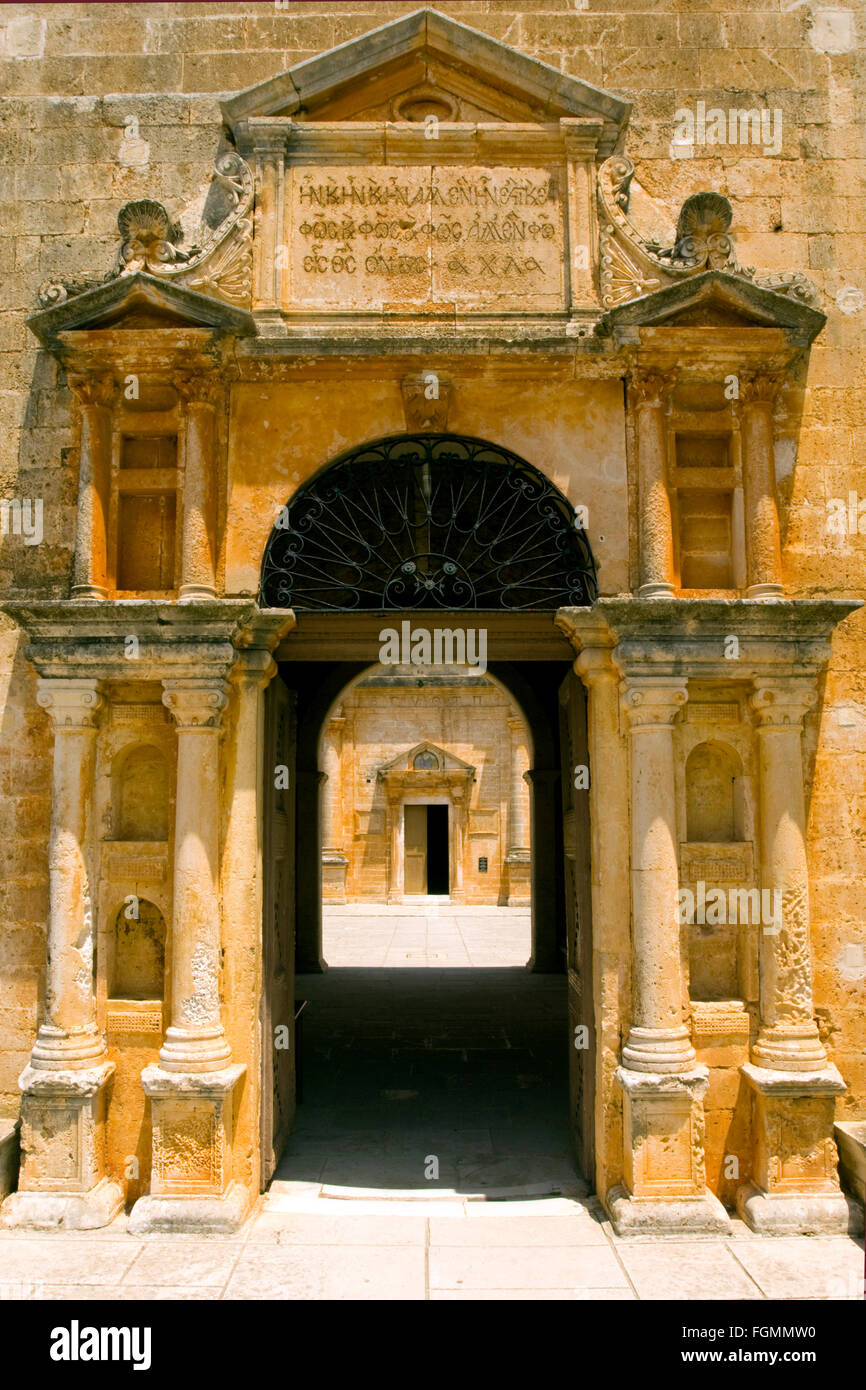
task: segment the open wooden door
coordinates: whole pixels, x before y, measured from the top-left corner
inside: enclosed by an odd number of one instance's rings
[[[562,763],[563,827],[567,940],[571,1131],[578,1164],[583,1175],[592,1183],[594,1172],[595,1026],[594,1018],[591,907],[591,877],[589,787],[589,762],[585,689],[577,677],[569,673],[560,688],[560,740]]]
[[[294,699],[279,676],[270,683],[265,696],[265,734],[263,760],[263,982],[261,1012],[263,1069],[261,1123],[262,1189],[270,1182],[294,1122],[296,1094],[296,1053],[294,1012],[296,731]]]
[[[427,817],[428,809],[426,805],[405,805],[404,810],[404,893],[423,895],[427,893],[427,838],[428,834]]]

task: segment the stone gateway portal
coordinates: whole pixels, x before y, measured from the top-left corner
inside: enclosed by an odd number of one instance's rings
[[[26,324],[38,353],[25,389],[16,477],[30,477],[50,433],[44,549],[30,543],[44,514],[3,502],[7,635],[2,742],[10,801],[8,918],[0,962],[0,1114],[21,1125],[21,1177],[0,1208],[5,1227],[98,1229],[126,1208],[132,1233],[233,1233],[244,1223],[316,1107],[410,1106],[426,1084],[489,1119],[509,1048],[514,1114],[560,1133],[572,1177],[598,1196],[617,1232],[729,1233],[735,1211],[758,1234],[842,1233],[861,1223],[864,939],[856,885],[864,726],[856,533],[826,543],[815,516],[831,483],[814,464],[823,439],[842,469],[854,393],[827,387],[838,367],[837,281],[803,274],[829,262],[822,238],[787,240],[788,186],[803,158],[774,124],[764,162],[785,153],[784,170],[756,213],[739,166],[681,144],[647,145],[653,111],[616,95],[541,60],[550,51],[528,22],[517,47],[426,7],[362,33],[355,18],[285,70],[252,64],[261,80],[174,122],[174,97],[156,105],[185,161],[180,175],[155,159],[163,125],[124,135],[110,219],[102,202],[74,232],[62,209],[38,256],[48,278]],[[448,1149],[441,1139],[442,1183],[479,1196],[479,1169]],[[416,960],[434,937],[449,981],[431,993]],[[324,1033],[336,1059],[331,1080],[314,1063]],[[474,1008],[485,1042],[461,1032]],[[346,952],[328,974],[330,942]]]

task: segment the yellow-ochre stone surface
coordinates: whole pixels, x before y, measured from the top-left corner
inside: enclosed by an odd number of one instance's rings
[[[270,1175],[292,1129],[294,970],[318,969],[321,903],[394,905],[438,896],[471,906],[533,906],[533,968],[568,973],[569,1032],[588,1027],[586,1049],[570,1048],[570,1117],[579,1165],[621,1229],[722,1230],[735,1205],[757,1231],[840,1231],[856,1220],[841,1195],[833,1123],[866,1120],[866,571],[866,239],[863,234],[862,14],[848,9],[760,11],[745,0],[705,13],[664,0],[640,10],[616,0],[416,3],[9,5],[0,16],[3,148],[0,187],[0,1119],[24,1115],[21,1193],[2,1203],[10,1223],[101,1225],[125,1202],[142,1230],[233,1230]],[[383,629],[484,630],[485,660],[433,665],[382,657]],[[414,493],[376,491],[399,439],[423,440]],[[455,527],[437,549],[436,469],[452,460]],[[468,481],[488,445],[509,491],[494,504]],[[530,580],[550,596],[526,605],[526,554],[566,517]],[[499,579],[485,599],[467,603],[472,566],[480,552]],[[364,486],[345,504],[327,468],[352,458]],[[412,569],[394,543],[395,531],[412,538]],[[363,595],[382,569],[382,603]],[[293,1046],[270,1046],[282,1023]]]

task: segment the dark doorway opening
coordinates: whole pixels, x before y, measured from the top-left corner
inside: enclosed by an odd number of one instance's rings
[[[405,851],[404,890],[407,895],[446,896],[450,893],[449,860],[449,817],[447,804],[409,804],[404,807],[404,847]]]
[[[427,805],[427,891],[429,895],[448,895],[450,890],[449,873],[448,805]]]

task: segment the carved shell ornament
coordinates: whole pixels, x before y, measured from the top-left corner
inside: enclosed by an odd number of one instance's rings
[[[167,278],[234,305],[247,307],[251,301],[252,251],[252,222],[249,216],[255,191],[252,172],[241,156],[232,150],[223,152],[215,162],[212,183],[228,198],[228,211],[214,228],[202,223],[197,241],[184,251],[179,244],[183,235],[180,224],[173,222],[163,205],[150,198],[126,203],[118,214],[117,224],[121,245],[112,271],[100,278],[77,282],[47,282],[39,289],[39,302],[45,307],[54,306],[73,296],[117,278],[143,271],[162,278]]]
[[[732,219],[732,209],[727,199],[713,192],[693,194],[682,206],[677,224],[677,240],[671,255],[673,260],[679,261],[695,270],[739,270],[734,255],[732,242],[727,235]]]
[[[182,236],[179,226],[172,223],[162,205],[152,200],[144,200],[125,204],[118,214],[117,224],[122,243],[119,255],[121,266],[119,274],[131,274],[143,270],[159,272],[164,266],[189,261],[201,250],[197,246],[184,253],[176,244]]]
[[[729,200],[719,193],[709,191],[697,192],[684,201],[679,214],[674,245],[668,249],[642,235],[629,217],[629,191],[635,172],[633,163],[621,153],[607,159],[599,169],[597,186],[600,234],[600,283],[602,305],[607,308],[626,303],[640,296],[708,270],[725,271],[811,306],[818,306],[818,292],[800,272],[774,272],[761,276],[738,263],[729,231],[733,215]]]

